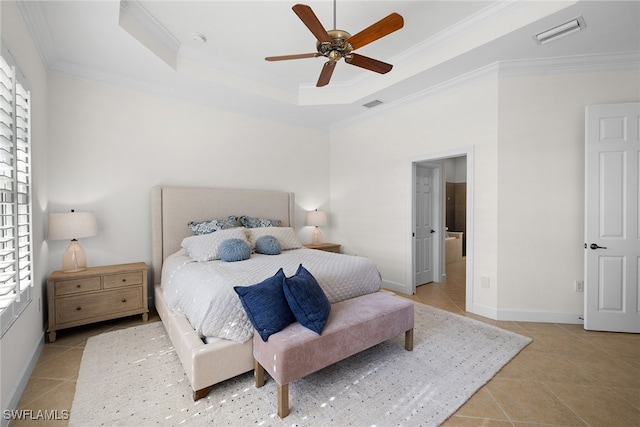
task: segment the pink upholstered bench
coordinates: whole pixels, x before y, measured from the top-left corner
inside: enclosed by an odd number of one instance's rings
[[[289,414],[288,387],[289,383],[405,332],[405,350],[413,351],[414,308],[412,301],[383,292],[378,292],[343,301],[333,304],[329,317],[321,335],[319,335],[296,322],[269,337],[267,342],[263,341],[258,334],[254,334],[253,345],[255,371],[254,371],[256,387],[261,387],[264,383],[264,369],[268,372],[278,385],[278,415],[282,418]]]

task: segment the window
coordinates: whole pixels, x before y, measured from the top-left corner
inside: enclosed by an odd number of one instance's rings
[[[0,58],[0,339],[31,301],[31,291],[33,287],[32,236],[31,172],[30,123],[30,93],[20,81],[16,67],[9,65],[3,54]]]

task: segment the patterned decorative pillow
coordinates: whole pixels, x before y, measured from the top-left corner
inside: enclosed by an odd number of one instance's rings
[[[278,220],[263,218],[257,218],[246,216],[242,216],[238,219],[242,225],[247,228],[272,227],[277,227],[281,226],[282,221]]]
[[[220,219],[216,219],[204,221],[192,221],[188,223],[188,227],[193,231],[194,235],[208,234],[220,230],[238,227],[241,226],[237,216],[229,216],[229,217]]]
[[[251,252],[250,244],[246,240],[234,238],[232,239],[228,239],[221,243],[218,252],[219,256],[222,261],[229,262],[234,262],[246,260],[250,258]]]
[[[257,284],[250,286],[237,286],[233,288],[239,297],[250,321],[265,343],[270,335],[280,331],[296,320],[288,304],[284,294],[283,285],[286,275],[281,267],[280,270],[273,276]]]
[[[263,227],[259,228],[251,228],[247,229],[252,249],[256,250],[256,245],[257,241],[260,237],[269,235],[275,237],[278,241],[282,250],[298,249],[302,247],[302,245],[297,236],[294,229],[290,227]]]
[[[269,235],[265,235],[260,237],[256,240],[255,247],[255,251],[258,253],[268,255],[277,255],[281,253],[281,247],[279,241],[273,236]]]
[[[284,294],[291,310],[299,323],[309,329],[320,335],[328,319],[331,309],[331,305],[327,297],[322,289],[313,275],[300,264],[295,275],[285,279],[284,286]]]
[[[182,241],[181,246],[186,249],[189,256],[196,261],[207,261],[219,259],[219,250],[220,246],[225,240],[232,239],[240,239],[249,243],[246,233],[246,229],[242,227],[233,228],[217,231],[212,233],[187,237]]]

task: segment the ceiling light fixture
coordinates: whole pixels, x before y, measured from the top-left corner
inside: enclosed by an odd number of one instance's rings
[[[549,42],[578,31],[585,29],[586,25],[582,16],[578,17],[553,28],[547,30],[535,35],[534,38],[538,44],[543,44]]]

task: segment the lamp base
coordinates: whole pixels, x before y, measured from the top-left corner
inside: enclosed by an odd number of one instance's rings
[[[321,232],[317,226],[316,226],[313,232],[312,237],[312,243],[314,244],[318,244],[323,243],[323,236]]]
[[[62,264],[62,270],[65,272],[76,272],[83,271],[87,269],[87,262],[86,255],[84,250],[79,244],[77,240],[73,239],[63,255]]]

